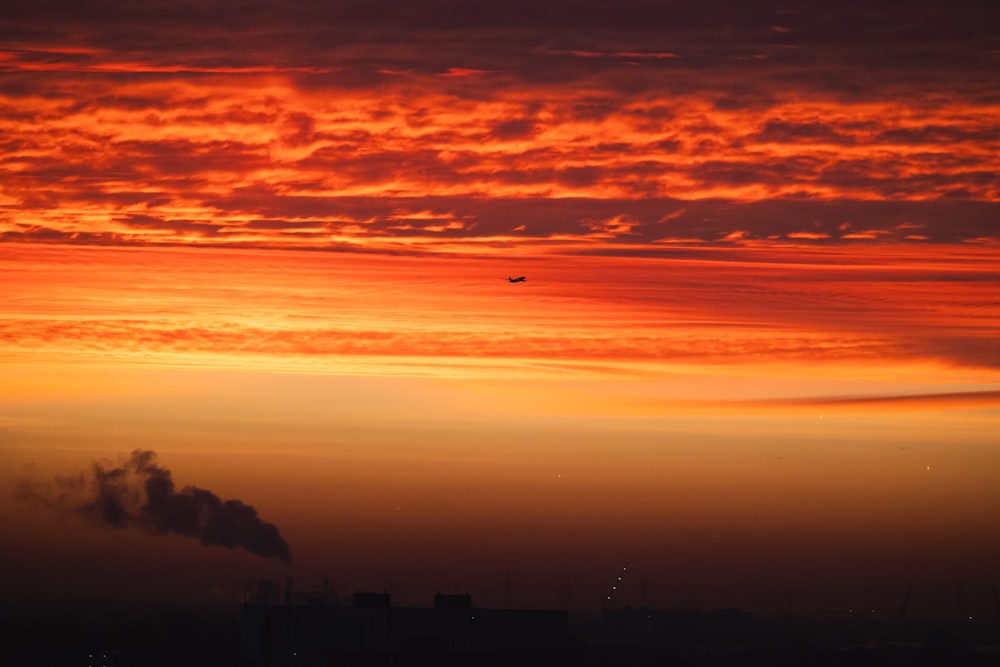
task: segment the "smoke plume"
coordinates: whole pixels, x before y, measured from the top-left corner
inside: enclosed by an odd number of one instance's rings
[[[239,548],[263,557],[274,557],[287,564],[292,562],[291,551],[275,525],[262,521],[254,507],[239,500],[222,500],[213,492],[192,486],[177,491],[170,471],[159,465],[154,451],[135,449],[126,462],[116,466],[106,461],[95,462],[90,470],[73,477],[57,477],[53,482],[21,481],[16,492],[21,499],[59,512],[80,514],[99,525],[122,529],[134,528],[153,534],[176,534],[196,538],[205,546],[214,545]]]

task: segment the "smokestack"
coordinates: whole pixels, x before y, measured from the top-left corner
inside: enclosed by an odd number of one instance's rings
[[[908,584],[906,588],[902,604],[901,605],[899,616],[899,620],[901,621],[905,620],[909,605],[910,601],[911,592],[912,584]]]
[[[158,465],[154,451],[135,449],[127,461],[116,467],[105,461],[95,462],[90,471],[71,478],[57,478],[51,483],[22,480],[17,487],[17,495],[22,500],[60,512],[80,514],[98,525],[121,529],[134,528],[150,534],[174,534],[196,538],[205,546],[216,545],[242,549],[259,556],[276,558],[286,564],[292,563],[291,551],[275,525],[262,521],[254,507],[237,500],[222,500],[210,491],[189,485],[177,492],[169,470]]]

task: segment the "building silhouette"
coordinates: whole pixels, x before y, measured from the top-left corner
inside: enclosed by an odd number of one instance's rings
[[[244,607],[241,625],[241,655],[245,664],[266,667],[286,666],[434,664],[439,665],[507,665],[515,661],[520,665],[551,665],[567,655],[570,645],[568,614],[565,610],[524,610],[475,608],[469,595],[435,595],[433,607],[392,607],[389,593],[354,592],[351,606],[316,604],[301,605],[248,603]]]

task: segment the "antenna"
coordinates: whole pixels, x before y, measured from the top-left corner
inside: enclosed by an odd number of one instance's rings
[[[564,605],[565,609],[569,610],[571,602],[572,590],[572,575],[567,575],[566,579],[564,595]]]
[[[912,584],[908,584],[906,588],[903,600],[901,606],[899,616],[899,620],[902,621],[905,619],[907,611],[909,606],[912,586]]]
[[[390,591],[393,597],[397,600],[397,605],[399,602],[402,598],[402,591],[404,586],[404,582],[397,580],[387,581],[387,583]]]
[[[616,598],[623,579],[628,569],[628,562],[622,568],[614,583],[612,585],[602,605],[606,608],[611,605]]]
[[[236,580],[234,583],[241,593],[242,599],[242,603],[245,605],[252,602],[252,583],[248,580]]]

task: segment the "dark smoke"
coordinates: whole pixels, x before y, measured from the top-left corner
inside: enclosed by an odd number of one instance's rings
[[[17,494],[23,500],[61,512],[78,513],[100,525],[123,529],[134,528],[153,534],[176,534],[199,539],[204,546],[216,545],[244,549],[259,556],[276,558],[289,565],[292,561],[289,548],[275,525],[261,521],[254,507],[239,500],[224,501],[210,491],[189,485],[177,492],[170,471],[158,465],[155,451],[135,449],[127,461],[116,467],[107,461],[95,462],[90,472],[67,478],[57,478],[51,483],[23,480],[18,487]]]

